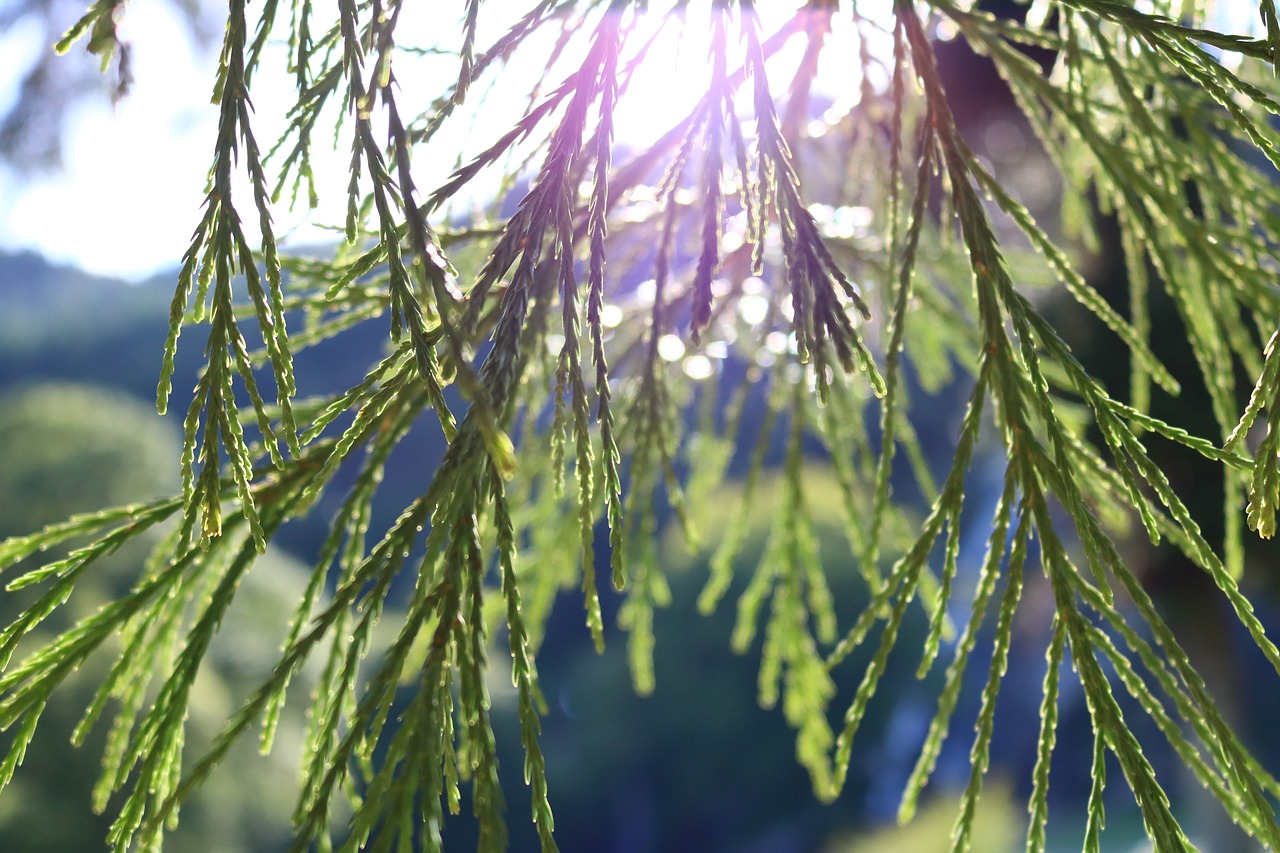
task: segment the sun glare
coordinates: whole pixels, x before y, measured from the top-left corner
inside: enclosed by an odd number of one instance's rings
[[[710,8],[697,6],[690,12],[662,12],[658,7],[640,16],[627,40],[628,48],[620,67],[620,77],[625,89],[619,101],[615,118],[617,138],[625,145],[642,145],[652,141],[687,117],[707,91],[712,77],[709,60],[712,38]],[[859,35],[848,16],[832,16],[830,32],[825,35],[813,92],[834,110],[844,113],[855,106],[863,75],[860,59],[860,39],[869,36],[866,31]],[[769,60],[770,84],[776,96],[783,96],[805,51],[805,34],[802,27],[794,32]],[[797,4],[769,3],[758,9],[763,40],[784,29],[797,13]],[[740,68],[746,55],[735,15],[727,32],[729,74]],[[888,57],[888,38],[878,41],[871,32],[870,55]],[[749,103],[747,87],[739,88],[739,103]]]
[[[26,245],[101,273],[140,277],[176,262],[199,215],[202,182],[216,134],[216,112],[204,96],[212,83],[212,55],[197,61],[172,20],[144,5],[129,11],[126,21],[134,44],[136,79],[133,93],[112,114],[109,107],[86,108],[72,115],[66,174],[20,186],[0,173],[0,186],[11,183],[0,217],[3,242],[13,247]],[[615,142],[624,149],[641,150],[681,123],[695,108],[710,84],[711,4],[686,4],[684,12],[656,0],[642,13],[627,12],[624,47],[618,68],[622,90],[614,115]],[[552,23],[520,49],[492,64],[431,144],[418,152],[413,164],[420,193],[441,185],[450,173],[502,137],[529,109],[582,64],[597,15],[568,24],[574,36],[561,44],[560,27]],[[461,25],[442,29],[435,4],[405,4],[398,32],[397,77],[406,102],[427,113],[457,77]],[[327,241],[344,218],[350,142],[344,136],[333,151],[319,139],[313,153],[317,178],[333,178],[319,187],[320,207],[307,211],[304,191],[298,210],[288,211],[288,193],[276,209],[277,230],[299,242]],[[854,108],[860,87],[862,38],[846,15],[834,15],[811,94],[830,118]],[[255,132],[266,149],[286,126],[289,107],[296,95],[283,42],[273,42],[254,84]],[[531,4],[529,0],[487,0],[479,17],[476,54],[498,41]],[[802,29],[787,39],[768,61],[771,87],[782,100],[808,40]],[[501,169],[521,166],[519,159],[509,158],[492,166],[492,178],[473,182],[473,196],[454,200],[460,207],[486,203],[501,187]],[[796,15],[798,2],[759,3],[762,38],[767,39]],[[733,14],[727,32],[729,74],[740,68],[744,56],[737,14]],[[750,116],[750,86],[741,86],[738,103],[742,115]],[[546,137],[533,133],[520,156],[531,156]],[[873,54],[889,55],[883,46],[867,43]],[[806,128],[814,136],[823,131],[819,120]],[[556,120],[551,115],[539,131],[547,133]],[[537,167],[536,156],[524,168]]]

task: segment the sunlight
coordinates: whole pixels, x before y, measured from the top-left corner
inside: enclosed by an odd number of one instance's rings
[[[625,144],[642,145],[653,141],[690,114],[707,90],[711,74],[708,58],[711,45],[711,29],[706,10],[698,10],[704,14],[650,14],[640,21],[637,31],[628,41],[629,49],[620,64],[620,85],[625,87],[620,96],[615,117],[617,138]]]
[[[625,91],[619,101],[616,122],[617,137],[623,144],[640,146],[653,141],[688,116],[709,87],[712,31],[709,8],[698,7],[691,13],[651,12],[638,21],[621,68]],[[891,41],[870,30],[859,33],[849,15],[833,15],[812,91],[826,106],[826,113],[843,115],[856,105],[863,73],[860,57],[861,38],[869,38],[868,53],[880,59],[891,55]],[[782,99],[807,46],[803,29],[795,32],[769,60],[771,90]],[[785,28],[798,11],[796,3],[771,3],[758,6],[762,40]],[[738,16],[732,15],[727,29],[729,74],[743,65],[744,53]],[[739,87],[739,110],[745,115],[751,115],[749,92]]]
[[[167,6],[146,4],[131,8],[122,23],[133,46],[136,83],[131,94],[113,110],[106,102],[77,109],[69,119],[66,169],[59,175],[25,182],[1,173],[0,233],[7,248],[33,247],[56,259],[73,262],[93,272],[139,279],[176,263],[199,216],[202,180],[216,137],[217,114],[204,97],[191,97],[212,87],[214,56],[200,57]],[[688,13],[671,13],[669,4],[653,2],[648,11],[626,21],[627,36],[618,69],[623,89],[615,112],[615,140],[623,149],[642,150],[685,119],[709,87],[710,4],[692,4]],[[591,16],[565,45],[557,45],[557,25],[531,39],[530,49],[497,62],[476,82],[466,102],[413,164],[421,192],[440,185],[454,169],[499,139],[528,108],[581,64],[596,17]],[[421,44],[403,40],[396,62],[405,95],[422,111],[456,79],[461,23],[450,19],[442,28],[438,9],[406,4],[402,31],[424,36]],[[278,232],[300,242],[328,242],[344,217],[349,140],[344,135],[334,148],[318,139],[314,151],[320,207],[290,211],[287,191],[275,211]],[[873,31],[858,32],[848,15],[836,15],[822,55],[811,95],[829,123],[856,106],[862,77],[861,38],[876,38]],[[283,42],[272,42],[254,84],[255,132],[265,151],[286,127],[288,109],[295,96]],[[487,0],[479,19],[477,54],[502,37],[513,20],[530,8],[530,0]],[[769,60],[771,86],[781,102],[807,42],[803,30],[791,36]],[[759,5],[762,39],[778,31],[796,14],[796,2]],[[510,162],[497,164],[490,180],[476,181],[471,195],[458,198],[459,206],[484,204],[500,186],[500,170]],[[730,75],[742,64],[741,26],[734,14],[727,29]],[[537,88],[547,56],[559,48],[560,55],[545,83]],[[751,116],[749,87],[739,87],[739,114]],[[824,131],[821,117],[804,128],[812,136]],[[868,41],[871,55],[888,56],[886,46]]]

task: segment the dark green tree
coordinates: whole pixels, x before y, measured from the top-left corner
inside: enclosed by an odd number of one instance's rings
[[[126,790],[109,838],[116,848],[157,849],[183,802],[255,727],[269,750],[296,671],[320,660],[293,828],[297,848],[435,849],[468,788],[483,850],[502,849],[506,834],[488,681],[508,649],[534,820],[545,849],[554,849],[551,795],[541,750],[535,657],[553,599],[578,598],[597,646],[607,634],[601,588],[616,587],[636,689],[653,689],[654,613],[671,595],[655,534],[669,516],[696,542],[698,512],[735,459],[746,472],[740,505],[713,550],[700,606],[720,607],[750,526],[771,435],[782,448],[765,548],[736,599],[735,645],[761,638],[760,702],[780,708],[820,799],[843,789],[856,737],[913,609],[924,619],[918,671],[942,667],[936,715],[901,804],[907,820],[933,770],[972,657],[987,673],[953,845],[967,849],[995,733],[995,709],[1024,592],[1034,579],[1052,602],[1027,849],[1043,850],[1062,678],[1078,680],[1095,730],[1085,849],[1099,849],[1108,761],[1117,762],[1158,851],[1192,848],[1124,709],[1140,709],[1235,823],[1271,849],[1280,849],[1276,780],[1244,749],[1124,554],[1131,535],[1167,543],[1206,575],[1275,669],[1280,657],[1239,586],[1249,538],[1273,536],[1280,492],[1277,250],[1277,10],[1262,0],[1256,34],[1213,30],[1216,5],[1037,0],[1019,22],[946,0],[884,4],[811,0],[767,32],[752,0],[660,4],[619,0],[539,0],[510,18],[475,0],[430,12],[429,26],[404,28],[397,0],[319,6],[230,0],[215,94],[220,120],[205,204],[178,278],[158,395],[166,408],[180,331],[200,330],[208,360],[185,416],[180,496],[76,518],[0,545],[4,565],[77,536],[94,543],[11,581],[45,592],[0,635],[0,723],[16,732],[0,781],[9,781],[52,694],[78,665],[117,635],[130,642],[89,707],[125,720],[105,785]],[[335,489],[347,490],[291,621],[279,662],[201,757],[182,758],[193,687],[238,590],[279,528]],[[936,58],[941,39],[961,39],[996,68],[1062,186],[1061,233],[1049,233],[962,133]],[[660,32],[671,27],[707,35],[699,100],[669,131],[635,151],[614,145],[614,126],[642,76],[666,65]],[[128,591],[21,658],[12,654],[25,635],[57,609],[98,557],[170,520],[175,529]],[[281,198],[313,207],[324,184],[315,153],[334,139],[350,151],[345,241],[323,254],[284,255],[272,225]],[[365,321],[390,325],[389,351],[356,386],[299,398],[291,354]],[[1030,286],[1048,281],[1077,302],[1127,353],[1127,387],[1108,390],[1080,365]],[[369,514],[391,450],[415,425],[431,424],[449,447],[393,526],[370,531]],[[973,595],[956,602],[967,475],[984,440],[1000,449],[1003,478]],[[806,458],[819,450],[831,463],[862,595],[839,600],[818,546]],[[1221,527],[1208,536],[1147,448],[1181,444],[1226,473]],[[1115,218],[1128,266],[1128,304],[1112,306],[1084,277],[1065,246],[1094,240],[1094,206]],[[1150,412],[1180,385],[1150,346],[1156,332],[1182,340],[1206,389],[1211,426],[1194,432]],[[914,431],[934,392],[954,380],[969,392],[946,473],[936,482]],[[259,141],[250,93],[271,62],[292,73],[298,98],[279,141]],[[445,131],[480,116],[521,85],[528,97],[507,131],[462,156]],[[111,57],[119,2],[101,0],[59,41]],[[385,645],[376,628],[400,579],[414,587]],[[834,73],[847,96],[812,121],[824,75]],[[922,518],[892,492],[907,474],[926,503]],[[446,91],[422,91],[429,64],[453,63]],[[1179,326],[1154,329],[1150,304],[1168,298]],[[440,184],[424,176],[440,150],[459,167]],[[840,665],[866,644],[870,653],[855,673]],[[154,692],[120,689],[157,672]],[[844,678],[852,699],[832,707]]]

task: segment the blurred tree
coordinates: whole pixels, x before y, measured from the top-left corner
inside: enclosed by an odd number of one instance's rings
[[[93,386],[59,383],[34,385],[0,396],[0,530],[5,537],[30,532],[75,513],[147,500],[178,488],[174,459],[180,448],[179,437],[143,403]],[[46,735],[27,750],[27,770],[0,802],[0,849],[36,853],[99,849],[111,822],[91,808],[108,734],[99,728],[87,737],[84,749],[72,746],[72,734],[122,646],[114,644],[88,660],[44,711]],[[305,575],[296,561],[270,552],[227,615],[227,631],[209,650],[209,664],[196,684],[189,726],[193,744],[208,743],[234,707],[235,697],[269,673],[282,632],[279,616],[298,598]],[[229,755],[226,773],[191,800],[182,825],[166,845],[172,850],[230,853],[281,848],[289,837],[282,828],[288,812],[292,770],[288,761],[263,762],[250,747]],[[77,583],[73,599],[28,635],[27,644],[40,644],[128,592],[155,537],[142,536],[95,563],[94,569]],[[7,625],[35,600],[28,590],[5,595],[0,611]],[[291,742],[300,744],[303,724],[299,714],[288,714],[282,723]]]
[[[1020,623],[1048,625],[1026,848],[1044,850],[1061,694],[1079,691],[1091,722],[1085,849],[1100,849],[1108,784],[1122,775],[1158,851],[1193,849],[1143,741],[1158,735],[1246,833],[1279,850],[1275,781],[1219,710],[1122,549],[1135,529],[1176,549],[1210,579],[1260,654],[1279,672],[1280,656],[1241,587],[1247,529],[1271,538],[1280,497],[1280,353],[1276,340],[1280,142],[1268,116],[1280,109],[1274,0],[1262,0],[1258,35],[1220,31],[1207,4],[1044,0],[1013,21],[942,0],[872,4],[811,0],[767,28],[754,2],[539,1],[515,16],[466,0],[457,26],[397,3],[261,6],[230,0],[215,93],[221,119],[203,212],[179,273],[157,397],[166,409],[180,331],[202,325],[207,363],[185,418],[180,497],[85,516],[0,545],[0,566],[81,536],[94,543],[11,582],[42,592],[0,635],[0,723],[17,732],[0,783],[21,759],[48,698],[72,671],[116,636],[130,643],[93,699],[95,710],[118,698],[121,763],[104,785],[125,790],[109,839],[116,848],[157,847],[180,806],[259,720],[269,749],[295,672],[321,657],[293,829],[297,850],[345,836],[345,849],[441,848],[443,827],[469,786],[480,850],[507,845],[490,694],[490,636],[505,633],[534,824],[544,849],[555,848],[535,662],[555,600],[572,589],[598,648],[614,620],[625,632],[636,691],[653,692],[657,614],[673,595],[657,532],[671,518],[697,543],[700,508],[726,502],[716,487],[730,470],[744,477],[697,599],[704,611],[735,594],[734,647],[759,645],[758,702],[781,710],[817,796],[832,800],[850,785],[855,736],[871,728],[870,702],[915,639],[914,673],[924,679],[946,653],[934,715],[899,810],[906,821],[935,770],[974,654],[987,658],[953,846],[968,849],[996,734],[996,706]],[[280,528],[330,492],[345,492],[291,620],[280,660],[199,759],[181,761],[199,677],[241,587]],[[939,45],[956,38],[991,61],[1061,182],[1060,237],[1049,234],[965,136],[962,103],[939,74]],[[105,554],[172,518],[176,526],[128,591],[12,664],[13,651]],[[325,183],[314,148],[320,137],[350,149],[344,242],[326,256],[282,257],[272,221],[281,197],[315,208]],[[361,383],[315,398],[297,397],[293,352],[372,320],[390,324],[390,350]],[[1104,388],[1071,353],[1033,286],[1054,282],[1124,346],[1129,379],[1123,392]],[[1170,299],[1213,417],[1194,432],[1151,412],[1181,384],[1153,351],[1153,300]],[[394,525],[371,531],[370,509],[396,445],[430,423],[448,448]],[[1224,471],[1222,526],[1209,537],[1147,447],[1180,444]],[[1128,305],[1114,306],[1089,284],[1060,243],[1095,244],[1094,205],[1114,215],[1128,266]],[[259,142],[250,91],[272,65],[292,75],[298,98],[274,147]],[[643,99],[645,75],[664,97],[688,89],[699,95],[667,133],[625,150],[612,137],[629,109],[654,118],[662,100]],[[929,396],[960,382],[970,405],[948,425],[955,443],[940,483],[914,428],[939,410]],[[823,556],[813,508],[835,495],[860,588],[852,595]],[[103,0],[66,33],[102,56],[119,55],[114,2]],[[477,151],[448,131],[518,102],[520,114]],[[737,572],[763,490],[776,497],[758,562]],[[377,627],[398,581],[414,587],[385,644]],[[984,437],[996,448],[998,486],[975,490]],[[838,488],[819,487],[806,462],[826,457]],[[154,696],[118,686],[160,674]],[[354,809],[347,829],[330,827],[340,802]],[[680,55],[673,31],[706,44]],[[442,160],[461,165],[441,183],[431,174]]]
[[[0,445],[6,457],[0,476],[0,535],[6,538],[34,531],[74,514],[130,502],[139,502],[170,493],[180,485],[173,461],[182,444],[172,428],[132,398],[90,386],[63,383],[36,385],[10,392],[0,399]]]
[[[870,832],[851,834],[834,840],[823,848],[823,853],[917,853],[921,851],[944,850],[948,847],[954,811],[959,804],[949,799],[940,799],[929,803],[909,826],[900,828],[884,828]],[[973,842],[975,849],[986,851],[1005,851],[1014,849],[1020,833],[1022,820],[1019,807],[1008,784],[996,781],[978,806],[974,819]]]
[[[761,642],[739,634],[735,655],[724,655],[725,638],[732,634],[737,616],[730,606],[699,614],[697,602],[714,545],[732,525],[731,511],[741,497],[738,482],[716,486],[696,508],[696,524],[707,546],[692,554],[675,524],[664,529],[659,556],[671,582],[671,605],[654,614],[654,634],[661,639],[653,652],[654,692],[640,697],[630,690],[626,656],[611,648],[602,656],[576,643],[541,652],[540,678],[551,709],[545,719],[548,773],[556,782],[559,843],[568,850],[621,851],[629,849],[723,851],[750,850],[814,850],[832,833],[865,823],[872,791],[906,778],[905,739],[893,732],[892,715],[908,705],[919,711],[938,686],[936,677],[917,682],[908,649],[922,641],[929,627],[917,613],[904,626],[905,641],[866,720],[867,744],[880,744],[853,756],[849,780],[836,808],[825,808],[812,797],[801,768],[791,759],[792,744],[783,719],[755,702],[758,687],[754,655]],[[803,475],[815,499],[812,514],[815,538],[828,569],[833,596],[851,608],[865,607],[867,595],[845,537],[838,483],[829,470],[814,464]],[[781,505],[781,491],[771,477],[749,510],[748,533],[735,560],[737,578],[728,595],[737,599],[766,549],[770,520]],[[509,689],[495,698],[495,727],[499,735],[519,732]],[[863,648],[840,668],[843,675],[861,673],[874,652]],[[523,838],[515,849],[535,849]]]

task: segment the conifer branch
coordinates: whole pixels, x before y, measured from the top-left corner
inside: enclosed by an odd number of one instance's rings
[[[260,748],[273,748],[301,668],[316,659],[293,847],[444,850],[450,820],[469,797],[483,851],[508,844],[491,679],[503,630],[531,813],[542,850],[556,850],[536,657],[558,595],[577,595],[596,648],[621,627],[636,690],[655,689],[656,613],[673,595],[658,538],[667,525],[710,555],[699,611],[736,597],[731,647],[743,653],[760,640],[759,699],[796,731],[795,755],[824,800],[845,788],[869,707],[890,676],[914,604],[923,610],[918,677],[945,658],[933,717],[903,793],[898,817],[909,820],[935,770],[966,683],[981,695],[952,847],[972,844],[1018,620],[1040,574],[1050,597],[1026,849],[1047,850],[1050,779],[1066,697],[1081,694],[1093,727],[1084,847],[1101,848],[1108,762],[1117,762],[1157,850],[1191,849],[1176,806],[1141,740],[1151,730],[1258,842],[1280,850],[1279,783],[1243,746],[1121,547],[1129,526],[1202,568],[1278,675],[1280,655],[1242,585],[1248,529],[1271,538],[1280,501],[1279,190],[1269,171],[1280,164],[1277,9],[1264,0],[1256,33],[1219,32],[1198,5],[1076,0],[1036,4],[1024,20],[1001,19],[952,0],[895,0],[890,23],[865,5],[813,0],[766,37],[764,3],[538,0],[481,44],[490,7],[463,0],[448,43],[408,47],[399,0],[339,0],[332,21],[307,0],[250,8],[232,0],[214,89],[220,120],[203,212],[182,261],[162,352],[157,406],[167,407],[183,327],[207,325],[206,362],[185,417],[179,497],[85,515],[0,544],[0,566],[35,597],[0,633],[0,724],[14,733],[0,766],[0,787],[11,782],[45,712],[75,669],[112,641],[120,653],[89,701],[74,738],[111,719],[96,806],[123,790],[109,840],[115,849],[159,849],[167,827],[235,744],[261,723]],[[337,508],[288,623],[279,661],[200,756],[185,756],[193,686],[239,587],[282,526],[323,502]],[[935,34],[947,29],[990,62],[1063,188],[1058,212],[1032,202],[976,147],[941,68]],[[664,62],[661,36],[684,11],[710,14],[705,93],[665,132],[633,148],[617,131],[647,69]],[[274,236],[280,198],[317,208],[316,137],[332,121],[335,147],[349,144],[344,238],[328,257],[290,257]],[[293,355],[368,322],[386,326],[390,346],[353,386],[299,402]],[[170,524],[130,591],[63,629],[44,633],[97,561]],[[423,419],[435,419],[444,455],[394,522],[376,530],[374,507],[394,451]],[[1052,304],[1031,287],[1054,287],[1127,353],[1128,389],[1107,388],[1074,351]],[[1159,461],[1158,444],[1175,445],[1223,472],[1225,525],[1214,537]],[[270,40],[283,37],[296,98],[281,138],[263,154],[252,129],[251,86],[271,71]],[[472,150],[446,150],[444,127],[475,120],[488,86],[516,85],[517,118]],[[937,390],[968,387],[946,474],[931,470],[922,425]],[[1074,245],[1095,243],[1109,213],[1124,251],[1129,290],[1119,301],[1086,274]],[[850,608],[815,519],[825,500],[834,504],[865,600]],[[969,553],[972,475],[993,454],[1001,481],[981,555]],[[118,50],[112,1],[98,0],[56,45],[61,52],[82,37],[106,61]],[[830,50],[857,64],[844,109],[814,115]],[[1205,387],[1210,429],[1158,418],[1167,397]],[[424,92],[415,62],[443,52],[458,60],[437,91]],[[1161,362],[1158,334],[1185,338],[1192,376]],[[509,79],[540,36],[550,39],[540,79]],[[757,517],[769,513],[758,563],[743,567]],[[606,560],[620,598],[615,620],[597,573]],[[894,486],[909,472],[923,498],[914,508]],[[441,182],[424,163],[443,154],[458,166]],[[831,493],[810,474],[819,455],[833,470]],[[1156,308],[1167,297],[1180,328],[1158,326]],[[798,64],[778,62],[780,47],[799,35]],[[728,521],[707,525],[708,505],[725,498]],[[850,674],[848,659],[865,645],[866,669]],[[240,215],[252,212],[261,238],[251,242]]]

